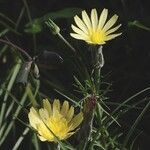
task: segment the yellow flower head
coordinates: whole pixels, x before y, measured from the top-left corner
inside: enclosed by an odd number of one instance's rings
[[[44,99],[43,102],[43,108],[37,110],[31,106],[30,111],[28,115],[30,124],[38,133],[38,135],[41,141],[52,141],[56,142],[56,136],[59,140],[63,140],[68,138],[76,132],[74,131],[79,125],[82,122],[83,118],[83,113],[81,112],[78,114],[74,116],[74,108],[73,106],[69,107],[69,105],[68,101],[64,101],[63,105],[61,106],[59,100],[55,99],[52,105],[51,105],[47,99]]]
[[[116,22],[118,18],[118,17],[116,14],[114,15],[107,21],[108,11],[107,9],[103,9],[103,10],[98,20],[98,15],[96,9],[92,9],[90,19],[85,10],[83,11],[82,12],[82,20],[76,15],[74,18],[75,22],[77,26],[77,27],[73,25],[71,26],[73,30],[76,33],[71,33],[70,35],[76,39],[83,40],[88,43],[90,44],[99,45],[105,44],[105,42],[114,38],[120,35],[122,33],[113,34],[121,25],[120,23],[118,26],[114,27],[113,26]]]

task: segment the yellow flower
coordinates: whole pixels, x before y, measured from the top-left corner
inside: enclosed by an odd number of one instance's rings
[[[47,99],[44,99],[43,102],[43,108],[42,108],[38,110],[32,107],[31,106],[30,111],[28,115],[29,119],[29,122],[32,128],[33,127],[38,133],[38,135],[41,141],[52,141],[56,142],[57,141],[56,136],[59,140],[63,140],[68,138],[76,132],[74,130],[79,126],[83,119],[83,113],[81,112],[78,114],[74,116],[74,108],[73,106],[69,107],[69,105],[68,101],[64,101],[63,105],[61,107],[60,102],[60,101],[56,99],[54,101],[52,106]]]
[[[121,25],[120,23],[118,26],[114,27],[113,26],[116,22],[118,18],[118,17],[116,14],[114,15],[107,21],[108,11],[107,9],[103,9],[103,10],[98,20],[98,15],[96,9],[92,9],[91,13],[91,17],[88,16],[85,10],[83,11],[82,12],[82,20],[76,15],[74,18],[75,24],[76,22],[77,27],[73,25],[71,26],[73,30],[76,33],[71,33],[70,35],[76,39],[83,40],[87,43],[97,45],[95,44],[101,45],[106,43],[106,41],[110,40],[120,35],[122,33],[113,34]]]

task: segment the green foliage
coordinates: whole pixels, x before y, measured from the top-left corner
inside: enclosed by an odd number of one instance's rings
[[[24,31],[31,34],[35,34],[41,32],[43,28],[45,21],[47,21],[50,17],[53,20],[60,19],[65,18],[63,19],[68,19],[80,13],[82,9],[78,8],[67,8],[65,9],[53,12],[46,14],[43,16],[42,17],[33,19],[32,22],[27,23],[25,26],[25,27]]]
[[[148,24],[143,23],[145,19],[136,18],[136,15],[131,16],[127,16],[128,11],[124,11],[125,16],[120,8],[131,10],[125,1],[119,1],[113,2],[109,1],[104,3],[113,10],[118,12],[121,17],[122,24],[128,24],[123,34],[127,34],[128,38],[122,38],[114,44],[106,46],[100,48],[86,45],[85,43],[78,43],[69,38],[70,26],[70,22],[76,14],[80,14],[83,9],[87,8],[87,10],[95,5],[98,8],[105,7],[98,1],[98,6],[96,2],[89,2],[83,5],[82,3],[80,8],[74,3],[72,8],[72,4],[60,7],[56,6],[55,12],[48,9],[48,11],[41,6],[41,10],[36,12],[35,1],[33,7],[31,2],[23,0],[19,7],[15,15],[8,12],[0,12],[0,92],[0,149],[10,149],[15,150],[19,149],[40,150],[45,149],[52,150],[54,149],[73,150],[77,149],[82,150],[129,150],[139,149],[140,145],[144,150],[144,146],[138,143],[138,139],[143,137],[144,131],[138,127],[146,115],[150,107],[149,96],[149,83],[145,85],[145,82],[143,82],[145,88],[142,86],[135,91],[131,93],[130,84],[128,83],[126,87],[120,81],[117,85],[117,82],[129,76],[135,78],[137,83],[144,75],[144,80],[147,77],[142,70],[142,76],[138,77],[136,75],[137,71],[140,67],[138,61],[143,66],[146,66],[140,61],[145,59],[144,49],[141,53],[141,46],[137,62],[132,59],[138,54],[135,50],[138,46],[138,32],[149,34],[150,29]],[[37,133],[28,124],[28,112],[31,106],[40,108],[42,99],[48,97],[50,100],[54,98],[66,99],[70,101],[78,111],[78,109],[82,110],[84,114],[84,120],[78,131],[75,135],[64,141],[57,140],[58,143],[44,142],[42,143],[37,136]],[[103,74],[116,68],[121,63],[120,70],[117,70],[114,78],[109,80]],[[53,27],[57,24],[60,29],[55,36],[49,33],[49,23],[53,23]],[[49,64],[52,57],[47,57],[52,50],[60,54],[56,56],[56,61],[51,68]],[[136,74],[126,74],[122,78],[120,73],[130,71],[131,68]],[[12,3],[8,1],[1,1],[0,3],[10,5],[12,8]],[[126,61],[126,65],[129,59],[130,68],[120,61]],[[58,56],[63,62],[57,64]],[[110,80],[116,80],[113,84],[109,84]],[[115,93],[115,86],[118,86],[118,92]],[[124,57],[118,58],[123,55],[127,55],[128,59]],[[130,117],[132,114],[136,115],[131,120]],[[122,96],[119,92],[124,89]],[[70,42],[74,42],[75,48]],[[117,61],[114,65],[112,60]],[[136,32],[134,28],[140,29]],[[140,34],[140,45],[142,39]],[[48,26],[44,23],[48,21]],[[110,95],[114,92],[115,96]],[[108,54],[109,50],[113,51]],[[117,7],[120,3],[121,7]],[[42,8],[45,10],[43,14]],[[43,61],[43,65],[39,63]],[[106,63],[104,64],[104,57]],[[133,43],[136,42],[137,46]],[[51,4],[54,2],[48,2]],[[29,50],[23,50],[27,48]],[[144,59],[141,58],[143,55]],[[13,44],[13,42],[18,44]]]
[[[132,22],[130,22],[128,23],[129,27],[133,27],[131,26],[135,27],[134,26],[142,29],[148,31],[150,31],[150,28],[146,26],[140,22],[136,20]]]

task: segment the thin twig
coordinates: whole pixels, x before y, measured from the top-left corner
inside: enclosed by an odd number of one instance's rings
[[[25,55],[26,55],[26,56],[31,62],[32,58],[25,50],[24,50],[18,46],[9,41],[1,39],[0,38],[0,42],[4,43],[13,47],[17,49]]]

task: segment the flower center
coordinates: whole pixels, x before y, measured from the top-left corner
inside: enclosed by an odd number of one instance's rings
[[[97,31],[91,31],[90,33],[90,37],[89,35],[91,43],[96,44],[101,44],[99,43],[103,44],[105,41],[105,35],[103,31],[95,30]]]
[[[68,123],[66,119],[59,113],[58,112],[57,116],[51,116],[48,120],[48,121],[47,125],[52,132],[61,140],[65,138],[66,137],[69,130]],[[55,138],[54,135],[53,138]]]

